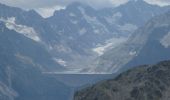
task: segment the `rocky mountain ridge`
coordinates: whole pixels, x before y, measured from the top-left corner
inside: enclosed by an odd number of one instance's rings
[[[75,93],[75,97],[74,100],[167,100],[169,99],[170,81],[169,82],[170,73],[169,75],[170,69],[170,61],[164,61],[154,65],[146,65],[140,66],[136,68],[129,70],[123,73],[116,77],[116,78],[105,81],[100,82],[95,85],[91,86],[91,87],[80,90],[79,91]]]

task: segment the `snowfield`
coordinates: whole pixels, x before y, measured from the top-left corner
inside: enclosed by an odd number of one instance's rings
[[[40,42],[41,40],[39,36],[38,37],[38,33],[34,30],[34,28],[23,25],[20,25],[16,24],[16,20],[15,17],[9,17],[11,18],[3,19],[5,18],[0,18],[0,22],[1,21],[5,22],[5,24],[8,29],[16,31],[16,32],[21,34],[28,38],[29,38],[37,42]]]
[[[91,49],[99,55],[97,56],[100,56],[104,54],[104,52],[106,52],[108,50],[112,49],[121,44],[125,42],[128,38],[126,37],[121,37],[119,38],[113,38],[109,40],[106,41],[104,45],[99,44],[96,46],[98,47]]]

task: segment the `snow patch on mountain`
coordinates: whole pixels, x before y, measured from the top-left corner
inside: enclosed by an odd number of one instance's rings
[[[169,48],[170,46],[170,32],[164,36],[161,40],[160,42],[165,48]]]
[[[99,44],[96,46],[98,47],[91,49],[99,55],[99,56],[103,55],[105,51],[112,49],[119,45],[123,43],[127,40],[127,37],[121,37],[117,38],[113,38],[109,40],[106,41],[104,45]]]
[[[137,52],[135,51],[131,51],[130,50],[129,55],[133,56],[137,54]]]
[[[96,22],[97,18],[96,20],[96,17],[91,16],[87,15],[85,9],[81,7],[79,7],[79,9],[81,12],[83,16],[88,23]]]
[[[60,59],[54,58],[55,61],[61,65],[65,67],[67,66],[67,62],[62,59]]]
[[[71,23],[76,24],[78,24],[78,21],[76,20],[71,20],[70,19]]]
[[[13,100],[14,100],[14,98],[19,96],[17,92],[15,91],[10,87],[6,86],[7,85],[1,82],[0,83],[0,90],[2,94],[8,96]]]
[[[76,15],[73,13],[69,13],[70,18],[71,17],[75,17]]]
[[[97,53],[98,53],[99,57],[101,55],[103,55],[104,51],[108,48],[112,46],[113,43],[107,43],[107,44],[99,46],[100,47],[93,48],[93,51]]]
[[[16,20],[15,17],[9,17],[11,18],[3,19],[5,18],[0,18],[0,22],[1,21],[5,22],[5,24],[8,29],[16,31],[16,32],[21,34],[28,38],[29,38],[37,42],[40,42],[42,40],[40,38],[34,29],[34,28],[23,25],[16,24]]]
[[[15,57],[21,61],[21,62],[30,64],[35,66],[36,65],[34,61],[32,61],[34,60],[30,58],[30,57],[22,55],[23,54],[18,53],[14,55],[16,56]]]
[[[121,18],[122,16],[123,15],[119,12],[114,13],[112,16],[110,16],[105,17],[105,19],[107,22],[107,23],[111,24],[115,24],[117,20]]]

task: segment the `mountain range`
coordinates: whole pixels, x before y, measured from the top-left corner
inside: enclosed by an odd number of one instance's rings
[[[64,10],[56,11],[53,16],[46,19],[50,24],[52,28],[56,32],[61,36],[60,38],[62,42],[62,46],[65,48],[63,51],[60,51],[61,56],[60,56],[62,60],[66,62],[70,68],[66,67],[74,73],[97,73],[99,72],[92,70],[95,69],[93,64],[91,67],[90,64],[94,62],[95,59],[99,57],[99,58],[106,54],[105,53],[105,52],[114,49],[116,46],[121,44],[125,42],[134,31],[140,27],[142,27],[149,20],[153,17],[160,14],[164,13],[169,10],[169,6],[161,7],[155,5],[151,5],[142,0],[134,1],[132,0],[127,3],[115,8],[106,8],[97,10],[87,5],[82,4],[78,2],[73,3],[68,6]],[[57,51],[56,53],[57,57],[59,56]],[[65,46],[63,46],[64,43]]]
[[[46,18],[41,17],[36,11],[32,10],[26,11],[16,7],[11,7],[0,3],[0,99],[5,100],[70,100],[75,89],[76,89],[82,86],[86,87],[88,84],[92,84],[100,80],[109,78],[115,75],[110,75],[102,76],[97,73],[112,73],[122,71],[130,68],[131,66],[146,63],[151,64],[161,60],[165,60],[169,58],[169,15],[169,6],[162,7],[149,4],[141,0],[132,0],[125,4],[121,5],[118,7],[99,9],[95,9],[87,5],[76,2],[69,5],[64,9],[55,12],[53,16]],[[84,75],[87,74],[97,74],[97,75]],[[57,75],[59,74],[69,74],[67,75]],[[83,74],[77,76],[75,74]]]
[[[99,73],[93,69],[95,69],[94,65],[90,66],[96,59],[101,58],[105,55],[107,55],[107,51],[111,51],[117,46],[125,42],[134,31],[145,24],[148,20],[155,16],[166,12],[170,8],[169,6],[161,7],[155,5],[151,5],[142,0],[134,1],[132,0],[125,4],[119,6],[119,7],[114,8],[95,9],[87,5],[79,3],[80,2],[75,2],[69,5],[64,9],[55,12],[53,16],[45,19],[41,17],[38,13],[33,10],[25,11],[19,8],[14,7],[10,7],[2,4],[0,6],[2,8],[0,11],[0,21],[4,22],[6,27],[11,30],[13,30],[22,35],[32,40],[42,47],[51,58],[45,58],[51,60],[50,64],[49,64],[48,60],[46,62],[48,66],[48,70],[44,70],[44,72],[49,73],[53,72],[56,73]],[[62,70],[58,71],[59,65]],[[100,70],[100,65],[98,66]],[[44,62],[45,60],[41,61]],[[50,65],[51,64],[55,65]]]
[[[141,27],[132,34],[126,42],[126,43],[123,44],[114,49],[110,50],[100,57],[96,62],[100,62],[98,63],[97,64],[96,71],[104,70],[114,72],[116,72],[128,69],[131,66],[135,66],[145,64],[153,64],[160,61],[164,60],[168,60],[170,59],[170,55],[169,51],[170,49],[169,34],[170,30],[169,26],[170,26],[169,20],[170,16],[170,12],[169,11],[165,13],[155,17],[149,20],[145,25]]]

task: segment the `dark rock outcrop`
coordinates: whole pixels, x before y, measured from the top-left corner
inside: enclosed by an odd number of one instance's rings
[[[169,81],[170,75],[170,61],[163,61],[165,62],[161,62],[155,65],[146,65],[135,68],[125,72],[119,75],[119,76],[114,79],[112,79],[105,81],[99,83],[83,90],[77,92],[76,91],[74,100],[169,100],[170,90],[170,79]]]

